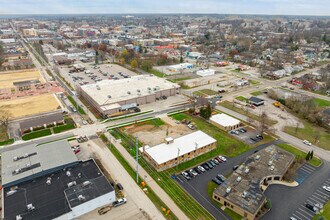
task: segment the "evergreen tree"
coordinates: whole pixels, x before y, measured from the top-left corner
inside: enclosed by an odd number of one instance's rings
[[[313,157],[313,150],[312,150],[310,155],[310,159],[314,158]]]

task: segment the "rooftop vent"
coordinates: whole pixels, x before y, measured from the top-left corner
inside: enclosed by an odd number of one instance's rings
[[[273,171],[275,167],[274,166],[270,166],[270,170]]]
[[[257,155],[255,158],[255,160],[259,160],[260,159],[260,155]]]
[[[73,182],[70,182],[67,184],[69,188],[70,187],[75,186],[76,185],[76,181],[71,181]]]
[[[137,89],[137,92],[140,93],[141,92],[140,89]]]
[[[242,198],[246,198],[247,194],[247,192],[245,190],[242,194]]]
[[[89,181],[85,181],[85,183],[84,181],[82,185],[85,187],[91,184],[91,182]]]
[[[46,183],[47,185],[51,185],[51,177],[48,177]]]
[[[107,96],[109,100],[111,98],[113,97],[110,95]]]
[[[268,163],[268,166],[272,166],[273,162],[271,159]]]
[[[69,171],[67,171],[66,174],[69,178],[71,176],[71,172]]]
[[[151,88],[149,87],[146,89],[151,90]]]
[[[8,191],[6,195],[8,196],[12,195],[18,191],[16,190],[11,190],[9,191]]]
[[[247,166],[244,171],[244,173],[247,173],[245,174],[249,173],[249,168]]]
[[[102,89],[98,86],[100,85],[96,85],[97,90],[98,90]]]
[[[126,91],[128,92],[126,93],[130,95],[132,93],[130,91]]]
[[[226,193],[230,193],[231,191],[231,187],[229,187],[226,189]]]
[[[27,209],[28,211],[32,211],[36,208],[31,204],[33,203],[31,203],[27,205]]]
[[[22,220],[22,216],[21,215],[17,215],[16,218],[16,220]]]
[[[239,176],[238,176],[236,180],[238,182],[240,182],[242,178]]]
[[[86,199],[83,195],[79,195],[78,198],[79,201],[84,201]]]

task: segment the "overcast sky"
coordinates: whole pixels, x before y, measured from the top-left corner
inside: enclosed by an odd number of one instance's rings
[[[105,13],[109,14],[114,13],[207,13],[230,14],[264,14],[287,15],[330,15],[330,0],[0,0],[0,14],[60,14],[83,13]]]

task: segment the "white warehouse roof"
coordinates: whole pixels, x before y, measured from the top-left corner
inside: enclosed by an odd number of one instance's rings
[[[108,104],[115,103],[143,96],[150,95],[158,91],[176,88],[180,87],[178,84],[170,82],[164,79],[159,78],[155,76],[143,75],[133,76],[130,78],[126,78],[118,80],[103,80],[99,82],[93,84],[89,84],[81,86],[81,89],[91,97],[92,97],[97,104],[101,106],[104,106]]]
[[[239,124],[240,122],[239,120],[223,113],[219,114],[218,114],[211,116],[210,120],[224,127],[230,126],[234,126]]]
[[[151,157],[159,164],[161,164],[176,158],[178,157],[178,148],[179,150],[179,156],[181,156],[188,153],[193,151],[197,148],[197,149],[201,148],[205,146],[216,142],[216,140],[208,135],[201,131],[197,131],[192,133],[178,138],[173,141],[172,143],[168,144],[164,143],[157,145],[153,147],[145,147],[145,152]],[[141,147],[139,152],[143,152],[143,147]]]

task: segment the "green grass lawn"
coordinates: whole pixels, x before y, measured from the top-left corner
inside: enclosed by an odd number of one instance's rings
[[[312,123],[307,122],[302,120],[302,122],[304,126],[304,128],[298,128],[296,133],[296,128],[294,127],[285,127],[284,131],[289,134],[303,140],[305,139],[318,146],[324,149],[329,150],[330,150],[330,133],[327,133],[325,129],[312,124]],[[320,136],[319,140],[316,144],[315,142],[315,134],[318,134],[319,132]]]
[[[175,82],[173,83],[182,81],[190,79],[192,78],[188,77],[184,77],[182,78],[178,78],[168,79],[168,81]]]
[[[293,146],[289,144],[283,143],[279,144],[277,144],[277,146],[295,155],[296,156],[296,160],[299,161],[300,158],[304,158],[303,159],[306,157],[307,153],[304,152]],[[308,163],[314,166],[320,166],[322,162],[319,158],[315,157],[313,157]]]
[[[219,105],[224,107],[241,114],[246,116],[254,120],[258,121],[260,120],[258,115],[256,115],[250,112],[247,112],[244,110],[235,106],[230,102],[226,100],[222,102]],[[267,124],[273,125],[277,123],[277,122],[278,121],[269,119],[267,122]]]
[[[156,119],[149,120],[141,123],[142,126],[142,124],[146,124],[155,125],[153,126],[158,127],[165,124],[166,123],[159,118],[154,118]]]
[[[72,97],[68,95],[67,97],[73,106],[76,108],[77,105],[76,102],[73,97]],[[78,112],[83,115],[85,115],[86,114],[84,110],[78,105]]]
[[[55,133],[60,133],[65,131],[70,130],[75,128],[75,125],[73,124],[64,124],[66,125],[61,125],[53,128],[54,133],[57,134]]]
[[[217,95],[218,93],[216,91],[208,89],[203,89],[201,90],[200,90],[193,92],[194,95],[203,96],[203,97],[211,95]]]
[[[0,146],[2,146],[12,144],[14,143],[14,139],[12,138],[13,139],[8,139],[4,141],[2,141],[0,142]]]
[[[251,93],[250,94],[254,96],[258,96],[264,93],[263,92],[263,91],[255,91]]]
[[[159,71],[154,69],[151,69],[147,72],[154,75],[155,75],[155,76],[163,78],[165,74]]]
[[[322,108],[325,107],[330,107],[330,101],[322,99],[316,98],[314,98],[314,102],[316,105],[317,106]]]
[[[242,96],[239,96],[234,98],[236,99],[243,102],[248,102],[248,99],[246,97]]]
[[[43,130],[32,132],[29,133],[22,136],[22,140],[29,140],[41,137],[50,135],[52,134],[50,129],[43,129]]]
[[[249,84],[256,85],[260,84],[260,81],[254,80],[247,80],[251,83]]]
[[[325,219],[323,220],[330,220],[330,201],[329,201],[324,205],[322,213],[315,215],[312,220],[318,220],[321,216]]]
[[[183,189],[176,183],[177,182],[170,177],[173,173],[167,170],[166,171],[158,172],[142,157],[140,157],[139,162],[140,166],[144,168],[149,174],[159,185],[172,199],[178,206],[188,217],[190,219],[197,220],[201,219],[205,220],[210,219],[214,218],[202,207]],[[135,151],[135,138],[117,129],[109,132],[117,139],[121,139],[122,141],[121,143],[131,155],[131,156],[135,157],[136,152]],[[139,146],[143,146],[143,143],[139,143]]]

